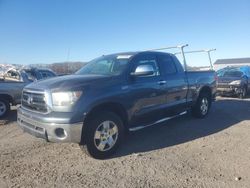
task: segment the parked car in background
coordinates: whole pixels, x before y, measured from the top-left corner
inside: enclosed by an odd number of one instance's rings
[[[57,76],[52,70],[43,68],[28,68],[26,69],[22,69],[22,73],[23,72],[27,75],[29,79],[33,81],[45,79]]]
[[[18,109],[18,123],[23,130],[37,137],[53,142],[74,142],[85,146],[87,153],[96,158],[102,159],[108,157],[115,152],[119,145],[126,130],[135,131],[184,114],[190,109],[195,117],[204,118],[208,113],[216,92],[215,71],[198,71],[194,72],[184,71],[182,65],[173,54],[147,51],[149,52],[138,52],[122,53],[103,56],[92,61],[85,66],[73,75],[58,77],[31,84],[24,88],[22,98],[22,104]]]
[[[239,66],[237,67],[227,67],[217,71],[218,80],[217,81],[217,94],[220,95],[236,95],[240,98],[245,98],[247,94],[250,89],[250,66]]]
[[[42,69],[33,68],[29,69],[23,69],[19,70],[13,69],[8,70],[3,76],[0,81],[0,118],[6,115],[10,110],[10,106],[12,105],[16,105],[21,103],[21,96],[23,88],[28,84],[35,81],[45,79],[56,76],[56,74],[52,71],[48,69]]]

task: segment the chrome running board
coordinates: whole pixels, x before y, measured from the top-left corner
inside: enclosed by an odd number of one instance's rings
[[[174,116],[168,117],[158,120],[155,122],[144,126],[140,126],[131,128],[129,128],[129,131],[136,131],[147,127],[152,126],[156,124],[157,124],[167,121],[176,117],[181,116],[187,113],[187,111],[185,111],[179,114]]]

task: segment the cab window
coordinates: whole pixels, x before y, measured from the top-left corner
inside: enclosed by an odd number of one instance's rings
[[[172,74],[176,74],[177,72],[177,71],[174,60],[173,59],[170,55],[169,55],[162,54],[158,55],[159,62],[160,62],[164,70],[165,74],[169,75]]]

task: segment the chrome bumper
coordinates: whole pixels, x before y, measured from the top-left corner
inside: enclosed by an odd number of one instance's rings
[[[36,137],[45,139],[46,140],[52,142],[67,142],[80,143],[81,141],[83,122],[81,122],[73,124],[66,124],[46,123],[42,122],[32,119],[32,116],[28,117],[28,115],[24,113],[23,113],[21,108],[18,109],[17,117],[17,121],[19,126],[26,132]]]

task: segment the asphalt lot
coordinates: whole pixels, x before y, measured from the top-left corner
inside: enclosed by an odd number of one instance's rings
[[[40,139],[35,138],[21,131],[17,125],[16,120],[16,112],[15,108],[5,120],[0,120],[0,187],[119,187],[249,187],[250,183],[250,135],[250,99],[218,98],[212,108],[208,117],[204,119],[194,119],[188,114],[180,118],[177,118],[153,127],[148,128],[135,132],[129,134],[117,154],[108,160],[95,160],[84,154],[77,144],[63,144],[47,143]]]

